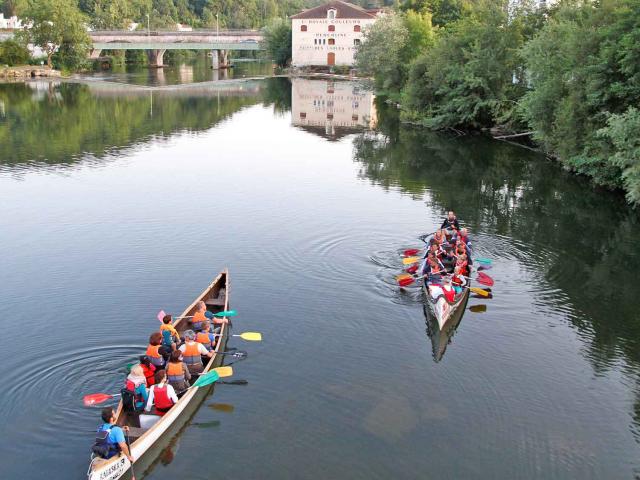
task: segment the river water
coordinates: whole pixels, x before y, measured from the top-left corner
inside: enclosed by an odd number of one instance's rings
[[[230,267],[232,307],[239,311],[233,330],[263,332],[262,343],[228,342],[249,352],[248,360],[234,364],[235,378],[248,380],[248,386],[218,386],[145,476],[150,479],[245,479],[588,478],[631,479],[640,476],[640,410],[639,219],[618,194],[596,190],[532,151],[480,137],[430,133],[399,125],[396,114],[356,83],[276,78],[203,84],[198,87],[145,89],[139,85],[189,83],[178,71],[163,81],[141,81],[127,75],[84,83],[40,83],[0,85],[0,316],[5,348],[0,416],[0,478],[83,478],[100,410],[82,407],[81,397],[90,392],[118,392],[126,364],[142,353],[159,309],[179,313],[223,267]],[[426,320],[418,290],[396,288],[393,276],[401,271],[400,250],[419,245],[418,235],[435,230],[447,209],[454,209],[473,234],[479,255],[492,259],[493,299],[471,298],[462,322],[441,332]]]

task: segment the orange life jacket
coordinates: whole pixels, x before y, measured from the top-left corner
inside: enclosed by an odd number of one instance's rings
[[[203,311],[200,311],[196,312],[191,320],[191,322],[194,328],[198,329],[202,328],[202,323],[208,321]]]
[[[196,336],[196,341],[205,345],[206,346],[208,350],[211,346],[211,342],[212,343],[208,332],[198,332]]]
[[[184,362],[188,365],[202,365],[202,361],[201,354],[199,350],[199,344],[196,342],[187,343],[185,345],[185,349],[183,353],[183,358]]]
[[[182,362],[177,363],[173,362],[169,362],[166,368],[166,372],[169,382],[180,382],[185,380],[184,372]]]

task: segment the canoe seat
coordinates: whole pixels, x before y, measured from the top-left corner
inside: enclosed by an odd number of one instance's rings
[[[217,298],[211,298],[206,300],[205,303],[206,305],[211,306],[224,307],[225,303],[226,292],[224,288],[221,288],[218,293],[218,294]]]

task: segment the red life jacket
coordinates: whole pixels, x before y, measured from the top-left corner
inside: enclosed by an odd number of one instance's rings
[[[440,271],[440,267],[437,263],[435,267],[430,264],[429,263],[430,269],[430,273],[433,274],[439,274],[441,270]]]
[[[461,285],[463,284],[463,280],[460,276],[456,275],[453,275],[452,278],[452,283],[456,285]]]
[[[445,297],[448,302],[453,302],[455,298],[455,291],[451,285],[442,285],[442,289]]]
[[[155,378],[154,380],[155,371],[156,369],[154,365],[147,366],[143,364],[141,364],[144,374],[147,380],[147,384],[149,387],[155,384]]]
[[[145,400],[144,399],[141,394],[135,392],[136,387],[134,383],[131,380],[127,379],[126,381],[125,388],[129,391],[133,393],[135,393],[135,398],[136,402],[142,402]]]
[[[153,386],[154,392],[154,405],[157,413],[163,414],[167,411],[174,405],[173,400],[170,399],[167,392],[167,384],[165,384],[161,387],[157,385]]]

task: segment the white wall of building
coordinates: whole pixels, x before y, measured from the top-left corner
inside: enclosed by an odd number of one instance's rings
[[[292,66],[328,65],[329,53],[335,54],[335,65],[342,65],[349,66],[354,64],[354,56],[356,48],[355,43],[362,41],[363,31],[367,26],[373,23],[376,19],[352,19],[342,18],[328,19],[292,19]],[[336,31],[328,31],[331,24]],[[302,31],[305,25],[307,31]],[[330,44],[333,39],[334,45]]]

